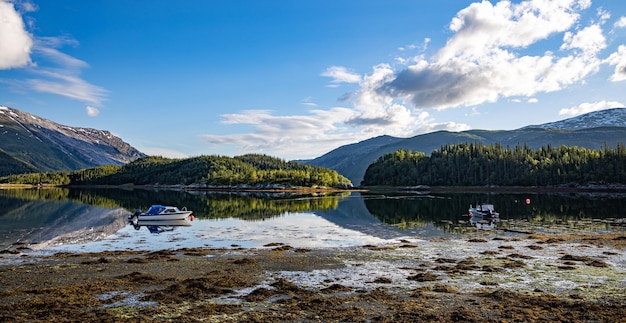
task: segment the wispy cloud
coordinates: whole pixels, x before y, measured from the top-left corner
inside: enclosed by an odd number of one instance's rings
[[[59,95],[84,102],[93,105],[101,105],[106,96],[107,91],[103,88],[90,83],[80,77],[82,70],[89,67],[88,63],[59,51],[64,46],[78,46],[78,41],[69,36],[49,37],[37,37],[30,34],[25,28],[22,16],[11,3],[0,0],[0,69],[13,68],[23,68],[34,76],[20,79],[11,80],[12,88],[24,92],[31,90]],[[27,12],[37,11],[37,6],[27,0],[19,3],[22,11]]]
[[[310,107],[317,107],[318,105],[318,104],[314,102],[314,98],[312,97],[306,97],[301,100],[301,104]]]
[[[73,75],[71,70],[59,68],[60,69],[53,68],[51,69],[39,69],[33,72],[40,77],[25,80],[24,83],[34,90],[41,92],[56,94],[88,103],[97,105],[101,104],[107,92],[105,89],[87,82],[78,75]]]
[[[373,115],[367,115],[354,109],[337,107],[326,110],[310,110],[308,115],[275,116],[272,111],[262,110],[247,110],[240,113],[223,115],[221,122],[225,124],[245,124],[253,126],[253,131],[246,133],[219,135],[215,134],[208,134],[200,136],[204,142],[211,145],[231,145],[237,148],[238,153],[254,152],[285,156],[292,158],[305,158],[318,156],[338,146],[352,143],[385,134],[403,137],[439,130],[459,131],[469,129],[467,125],[450,122],[446,123],[434,123],[428,112],[423,112],[417,116],[413,116],[410,111],[398,106],[389,108],[398,110],[386,117],[381,114],[378,118]]]
[[[596,111],[613,108],[623,108],[625,104],[615,101],[607,101],[603,100],[603,101],[594,102],[590,103],[583,103],[579,105],[572,107],[559,110],[559,115],[565,115],[574,116],[591,112]]]
[[[626,16],[622,16],[615,22],[614,27],[618,28],[622,28],[626,27]]]
[[[362,80],[360,75],[350,71],[347,68],[339,66],[333,66],[326,69],[321,75],[322,76],[332,78],[331,83],[333,84],[330,86],[336,86],[341,83],[358,83]]]

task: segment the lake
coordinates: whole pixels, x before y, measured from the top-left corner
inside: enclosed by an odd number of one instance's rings
[[[388,193],[381,194],[350,192],[327,194],[247,193],[196,191],[50,188],[46,189],[0,189],[0,221],[0,251],[21,250],[48,252],[64,251],[79,252],[94,252],[106,250],[156,250],[168,248],[199,247],[226,248],[255,248],[272,245],[287,245],[297,248],[343,247],[394,242],[404,239],[461,238],[478,235],[493,235],[512,236],[532,232],[555,233],[625,233],[626,194],[592,193]],[[146,210],[152,204],[183,206],[194,211],[194,218],[183,226],[148,226],[134,227],[128,223],[127,217],[136,209]],[[491,203],[501,215],[495,220],[470,218],[467,214],[469,206],[478,203]]]

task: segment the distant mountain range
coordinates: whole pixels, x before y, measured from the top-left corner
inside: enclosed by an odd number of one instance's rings
[[[351,180],[355,187],[359,185],[368,166],[382,155],[404,149],[429,153],[443,145],[468,142],[499,143],[504,146],[526,145],[534,149],[548,145],[557,146],[564,145],[599,149],[605,146],[614,147],[620,142],[626,143],[626,108],[616,108],[593,112],[560,121],[537,125],[531,125],[515,130],[472,130],[460,132],[439,131],[407,138],[400,138],[389,136],[380,136],[356,143],[342,146],[312,160],[300,160],[300,162],[332,169]],[[67,126],[12,108],[0,106],[0,176],[30,172],[69,171],[111,164],[120,165],[147,156],[107,131]]]
[[[108,131],[86,128],[72,127],[58,124],[52,121],[12,108],[0,106],[0,176],[17,173],[34,172],[68,171],[104,165],[114,164],[118,165],[127,163],[145,155]]]
[[[360,184],[368,166],[382,155],[404,149],[429,153],[443,145],[470,142],[481,142],[487,144],[499,143],[504,146],[526,145],[534,149],[547,145],[558,146],[562,145],[583,147],[593,149],[599,149],[606,146],[615,147],[619,142],[626,143],[626,108],[616,108],[593,112],[560,121],[538,125],[533,125],[514,130],[472,130],[460,132],[441,131],[419,135],[409,138],[400,138],[389,136],[382,136],[369,139],[358,143],[342,146],[314,159],[299,161],[314,165],[333,169],[351,180],[356,187]]]

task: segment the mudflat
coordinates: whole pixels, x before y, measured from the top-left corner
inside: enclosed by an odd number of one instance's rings
[[[3,251],[0,258],[0,322],[72,321],[117,322],[175,321],[180,322],[330,322],[415,322],[419,321],[456,322],[624,322],[626,315],[626,234],[571,234],[549,235],[531,234],[514,237],[475,236],[462,239],[403,240],[392,244],[330,249],[297,249],[278,242],[254,249],[230,248],[221,249],[201,248],[152,251],[122,251],[91,253],[59,253],[48,256],[30,256],[26,247]]]

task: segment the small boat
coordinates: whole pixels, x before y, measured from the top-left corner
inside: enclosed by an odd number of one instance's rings
[[[186,209],[185,207],[181,210],[174,206],[152,205],[147,212],[143,213],[137,209],[133,215],[129,216],[129,220],[132,220],[147,221],[145,220],[154,221],[183,220],[190,216],[193,212]]]
[[[475,208],[473,207],[472,207],[471,203],[468,211],[468,215],[472,217],[482,217],[487,218],[491,217],[491,218],[500,216],[499,215],[499,213],[495,211],[493,204],[477,204]]]

